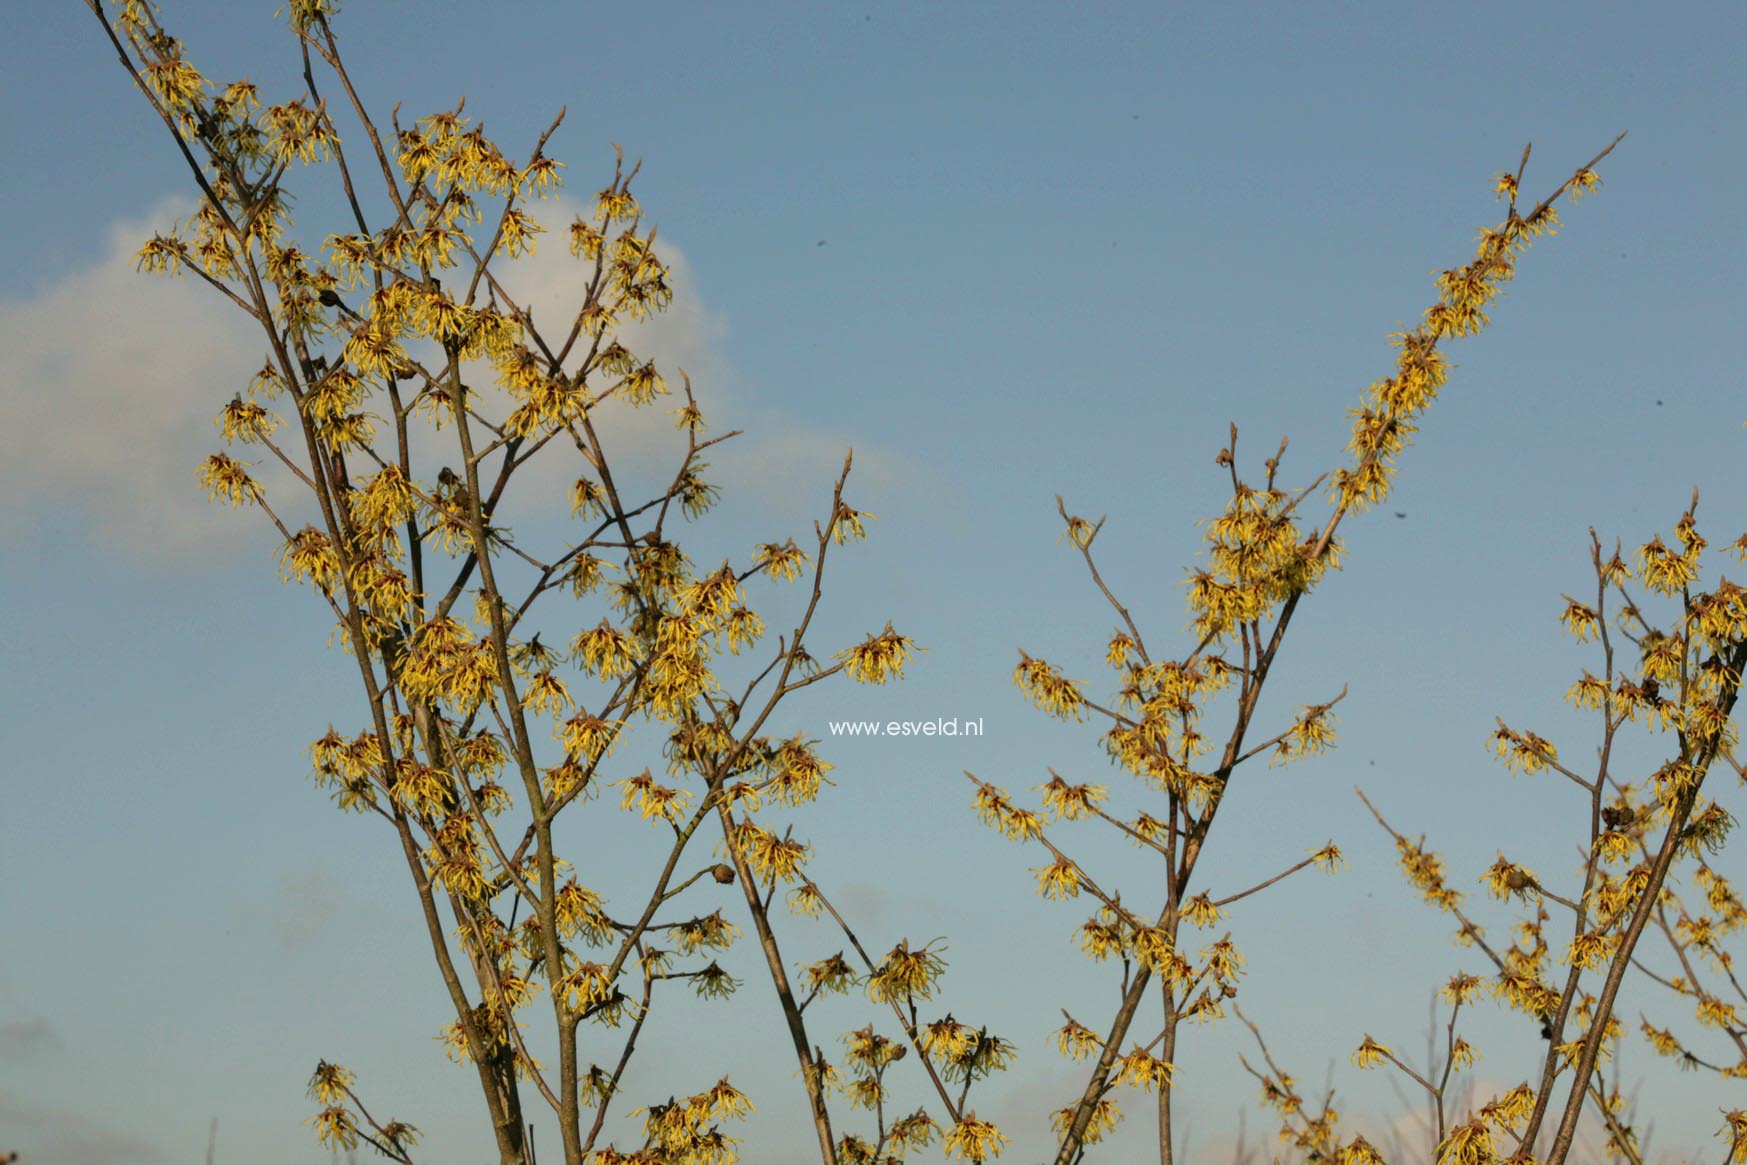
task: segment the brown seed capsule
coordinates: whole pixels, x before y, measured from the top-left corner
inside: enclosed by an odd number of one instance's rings
[[[1520,868],[1512,867],[1506,874],[1504,880],[1506,885],[1513,890],[1520,890],[1527,886],[1529,881],[1528,877]]]
[[[733,867],[727,864],[717,864],[712,868],[711,873],[717,883],[724,884],[732,884],[737,876]]]

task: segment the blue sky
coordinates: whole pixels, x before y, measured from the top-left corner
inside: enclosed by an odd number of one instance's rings
[[[786,725],[822,738],[838,784],[798,826],[816,845],[815,877],[856,911],[869,946],[949,937],[943,1006],[1017,1041],[1022,1057],[977,1106],[1016,1135],[1006,1160],[1033,1160],[1040,1112],[1065,1103],[1076,1077],[1046,1043],[1064,1005],[1094,1027],[1107,1021],[1111,978],[1068,942],[1086,911],[1036,900],[1027,852],[976,826],[962,769],[1018,791],[1060,772],[1117,786],[1087,726],[1058,725],[1026,707],[1008,679],[1020,646],[1100,685],[1110,620],[1060,535],[1052,495],[1107,522],[1100,563],[1155,641],[1182,641],[1182,576],[1222,490],[1212,459],[1232,421],[1256,460],[1289,435],[1286,480],[1301,484],[1339,461],[1347,407],[1391,363],[1385,337],[1431,302],[1431,272],[1468,259],[1475,229],[1494,219],[1490,179],[1535,143],[1526,191],[1547,190],[1623,129],[1631,134],[1602,168],[1605,187],[1527,256],[1488,333],[1451,349],[1458,368],[1407,457],[1390,511],[1348,523],[1346,567],[1303,610],[1263,716],[1351,688],[1331,757],[1244,775],[1204,866],[1217,897],[1336,839],[1355,868],[1335,880],[1305,874],[1232,912],[1250,966],[1240,1002],[1307,1083],[1332,1069],[1348,1110],[1387,1124],[1405,1110],[1384,1080],[1345,1061],[1366,1032],[1401,1050],[1422,1047],[1428,995],[1454,971],[1482,969],[1398,878],[1389,845],[1351,791],[1361,783],[1405,831],[1426,830],[1464,885],[1503,851],[1544,872],[1569,872],[1576,806],[1564,788],[1505,775],[1482,747],[1499,714],[1587,757],[1595,736],[1559,699],[1589,657],[1558,633],[1559,595],[1587,589],[1587,527],[1632,546],[1671,526],[1696,484],[1714,543],[1745,527],[1739,355],[1744,24],[1739,7],[1692,4],[1675,18],[1635,5],[878,6],[473,4],[387,0],[347,10],[338,25],[373,111],[435,112],[459,95],[514,156],[567,104],[553,147],[579,200],[610,176],[612,140],[644,161],[637,194],[681,260],[677,312],[649,342],[687,366],[714,421],[749,433],[719,464],[729,496],[705,544],[727,548],[807,528],[848,445],[861,466],[847,496],[880,519],[829,585],[824,630],[846,643],[890,619],[929,650],[902,686],[809,691]],[[362,820],[338,816],[307,779],[307,742],[355,717],[354,678],[311,597],[273,584],[272,542],[252,521],[201,502],[193,466],[216,442],[209,418],[259,362],[259,343],[196,288],[134,275],[127,255],[189,205],[180,162],[79,4],[15,21],[0,179],[12,228],[0,235],[4,519],[0,519],[8,821],[0,871],[0,1148],[82,1165],[193,1160],[220,1119],[218,1161],[320,1161],[302,1085],[318,1057],[355,1067],[373,1105],[422,1127],[437,1165],[486,1153],[473,1082],[431,1043],[445,1009],[397,858]],[[761,1110],[744,1130],[749,1159],[804,1162],[809,1141],[763,973],[749,944],[733,953],[739,998],[652,1033],[642,1052],[651,1099],[707,1086],[730,1067]],[[295,83],[294,46],[272,3],[166,3],[164,17],[210,76],[247,74],[277,95]],[[1224,1160],[1254,1092],[1231,1024],[1190,1031],[1179,1067],[1193,1150]],[[1658,1120],[1653,1149],[1703,1143],[1741,1092],[1666,1071],[1633,1039],[1625,1072]],[[1534,1034],[1485,1006],[1473,1018],[1482,1088],[1526,1075]],[[830,740],[828,720],[980,716],[982,739]],[[793,960],[838,949],[825,927],[796,919],[785,933]],[[603,819],[602,852],[634,869],[637,838]],[[876,1017],[853,1002],[821,1021],[822,1039]],[[1683,1012],[1641,993],[1651,1017],[1692,1029]],[[696,1080],[662,1077],[660,1063],[695,1063]]]

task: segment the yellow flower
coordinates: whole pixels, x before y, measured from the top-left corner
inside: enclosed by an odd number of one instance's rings
[[[741,1119],[757,1110],[747,1096],[730,1085],[727,1078],[723,1077],[708,1092],[700,1095],[707,1101],[707,1112],[710,1119],[728,1118]]]
[[[1712,996],[1706,996],[1698,1003],[1695,1012],[1698,1021],[1702,1026],[1734,1030],[1740,1026],[1737,1007]]]
[[[1154,1057],[1137,1046],[1116,1063],[1113,1079],[1116,1084],[1125,1084],[1150,1090],[1156,1090],[1160,1087],[1170,1087],[1174,1069],[1172,1064]]]
[[[637,776],[614,782],[614,786],[623,788],[620,806],[621,810],[629,810],[634,804],[642,820],[658,817],[675,825],[691,800],[692,794],[688,791],[658,785],[647,769]]]
[[[1069,786],[1058,774],[1052,772],[1051,782],[1034,788],[1042,790],[1045,810],[1067,821],[1079,820],[1091,816],[1108,796],[1108,790],[1102,786],[1086,784]]]
[[[944,1146],[947,1157],[959,1157],[978,1165],[1000,1152],[1000,1145],[1011,1142],[994,1124],[977,1119],[972,1112],[956,1123],[946,1136]]]
[[[1119,1109],[1107,1096],[1098,1100],[1089,1115],[1081,1142],[1086,1145],[1097,1144],[1121,1122],[1122,1115]],[[1058,1137],[1064,1135],[1072,1126],[1076,1110],[1072,1106],[1052,1112],[1050,1121]]]
[[[308,1096],[319,1103],[331,1105],[347,1099],[351,1083],[355,1082],[355,1074],[345,1067],[322,1060],[311,1077],[308,1087]]]
[[[1205,928],[1214,925],[1224,916],[1224,912],[1212,902],[1207,892],[1203,891],[1189,901],[1183,911],[1183,918],[1196,928]]]
[[[1081,1060],[1102,1045],[1102,1041],[1090,1030],[1070,1018],[1067,1024],[1056,1032],[1058,1050],[1076,1061]]]
[[[771,579],[792,580],[801,576],[809,557],[791,539],[784,544],[766,543],[757,547],[756,566]]]
[[[558,171],[566,164],[541,156],[534,159],[519,175],[518,184],[531,189],[536,197],[546,197],[552,190],[563,185],[562,177]]]
[[[581,1011],[608,999],[612,993],[612,985],[607,976],[608,968],[596,962],[584,962],[562,978],[558,983],[559,995],[572,1010]]]
[[[1527,1118],[1533,1110],[1535,1095],[1527,1083],[1523,1081],[1502,1096],[1494,1099],[1479,1110],[1479,1115],[1499,1128],[1514,1127]]]
[[[1437,1165],[1492,1165],[1497,1159],[1493,1145],[1491,1132],[1480,1121],[1472,1121],[1451,1130],[1443,1141],[1437,1147]]]
[[[931,945],[912,951],[907,940],[903,940],[889,952],[885,959],[868,978],[865,989],[871,1001],[883,1003],[932,997],[936,982],[945,969],[946,963],[931,949]]]
[[[373,321],[360,326],[351,336],[344,347],[343,354],[346,361],[367,376],[390,374],[408,364],[406,354],[394,333],[379,326]]]
[[[603,233],[578,216],[573,222],[570,228],[570,249],[572,254],[582,258],[595,259],[599,257],[604,239]]]
[[[1586,194],[1592,192],[1602,184],[1598,175],[1592,170],[1586,168],[1578,171],[1573,177],[1570,188],[1573,200],[1579,200]]]
[[[1176,955],[1167,933],[1162,927],[1142,926],[1134,930],[1130,944],[1137,960],[1144,966],[1163,973],[1167,978],[1171,978],[1171,969],[1176,961]]]
[[[774,833],[750,820],[736,823],[733,832],[733,840],[736,848],[759,876],[786,882],[800,877],[800,866],[809,857],[810,849],[802,843],[780,838]]]
[[[1356,1136],[1354,1140],[1342,1148],[1337,1158],[1337,1165],[1385,1165],[1385,1158],[1361,1136]]]
[[[1568,947],[1565,961],[1571,965],[1587,969],[1593,969],[1604,964],[1614,944],[1603,936],[1595,932],[1589,932],[1575,936]]]
[[[650,361],[642,364],[633,369],[621,379],[620,386],[631,404],[639,406],[649,404],[658,396],[667,394],[669,390],[664,378],[657,372],[654,362]]]
[[[950,1015],[942,1019],[925,1025],[920,1034],[921,1048],[930,1055],[949,1059],[961,1056],[972,1049],[977,1039],[976,1033],[967,1026],[956,1021]]]
[[[211,500],[224,502],[235,508],[258,500],[262,492],[259,486],[248,474],[249,463],[240,462],[223,454],[213,454],[202,463],[199,473],[199,481]]]
[[[1022,840],[1042,835],[1042,822],[1034,813],[1013,805],[1004,791],[995,786],[979,782],[978,790],[973,799],[980,821],[997,829],[1011,840]]]
[[[874,515],[865,511],[856,510],[840,502],[831,522],[830,529],[830,537],[837,545],[843,545],[852,540],[860,541],[866,539],[865,520],[876,520]]]
[[[562,743],[567,753],[593,761],[612,752],[623,721],[603,719],[580,709],[577,714],[563,722],[554,729],[554,738]]]
[[[1658,535],[1639,549],[1638,556],[1639,573],[1646,585],[1661,594],[1670,595],[1677,593],[1697,577],[1697,553],[1676,554],[1667,548]]]
[[[327,1108],[302,1122],[315,1125],[318,1139],[322,1145],[336,1151],[341,1148],[354,1149],[358,1142],[358,1135],[352,1115],[348,1110],[336,1106]]]
[[[1021,661],[1014,671],[1014,682],[1032,702],[1045,712],[1063,719],[1080,720],[1085,699],[1076,683],[1064,677],[1051,665],[1040,659],[1034,659],[1021,652]]]
[[[1536,876],[1532,870],[1511,863],[1501,853],[1482,878],[1488,885],[1493,896],[1501,901],[1512,897],[1526,902],[1538,888]]]
[[[640,213],[636,200],[624,186],[615,186],[601,190],[596,198],[595,209],[596,218],[604,224],[613,219],[636,218]]]
[[[826,782],[825,774],[835,766],[821,760],[812,750],[813,742],[797,736],[785,742],[778,748],[770,763],[774,773],[770,782],[774,797],[784,804],[797,805],[813,800],[817,795],[820,785]]]
[[[861,644],[837,653],[833,658],[843,661],[847,672],[857,682],[882,684],[889,679],[899,678],[912,653],[917,650],[912,640],[897,633],[889,622],[879,636],[871,635]]]
[[[1492,734],[1489,741],[1508,769],[1530,775],[1541,771],[1557,759],[1557,751],[1551,743],[1531,732],[1526,731],[1519,733],[1502,727]]]
[[[1336,719],[1326,706],[1310,706],[1301,710],[1300,718],[1295,722],[1288,735],[1276,748],[1275,760],[1293,759],[1325,752],[1333,745],[1335,738],[1333,723]]]
[[[1201,957],[1207,961],[1207,970],[1216,979],[1231,980],[1241,973],[1241,968],[1245,961],[1235,944],[1228,938],[1223,938],[1200,951]]]
[[[1080,874],[1077,866],[1066,858],[1057,858],[1050,866],[1032,869],[1038,878],[1040,895],[1055,901],[1077,896],[1080,891]]]
[[[1078,931],[1082,948],[1091,959],[1101,961],[1115,954],[1122,954],[1125,950],[1121,933],[1116,927],[1094,918],[1083,924]]]
[[[1599,678],[1584,669],[1583,676],[1566,694],[1567,701],[1577,708],[1598,709],[1602,708],[1607,698],[1609,691],[1606,681]]]
[[[811,918],[817,918],[824,903],[818,888],[810,883],[804,883],[791,889],[788,894],[788,905],[791,912]]]
[[[1465,973],[1460,973],[1450,979],[1440,991],[1441,996],[1448,1002],[1455,1006],[1460,1006],[1472,1000],[1482,982],[1478,977]]]
[[[597,934],[610,928],[610,922],[604,912],[604,900],[598,892],[580,885],[571,877],[560,889],[555,899],[558,930],[566,934]]]
[[[1596,636],[1600,622],[1595,610],[1565,595],[1567,605],[1560,617],[1560,621],[1579,642],[1588,642]]]
[[[511,258],[534,254],[536,250],[535,236],[546,229],[529,215],[519,210],[512,209],[504,216],[502,226],[502,247]]]
[[[1359,1048],[1353,1052],[1351,1058],[1354,1065],[1362,1069],[1368,1069],[1374,1067],[1390,1054],[1390,1049],[1376,1041],[1367,1034]]]
[[[603,619],[595,628],[581,633],[572,641],[571,652],[580,658],[585,669],[604,680],[611,681],[635,671],[637,659],[632,638]]]
[[[142,71],[147,85],[162,102],[173,110],[179,110],[193,106],[202,96],[207,82],[196,69],[180,57],[149,62]]]
[[[324,592],[331,592],[340,577],[340,566],[326,535],[313,526],[307,526],[279,548],[281,581],[295,580],[312,582]]]

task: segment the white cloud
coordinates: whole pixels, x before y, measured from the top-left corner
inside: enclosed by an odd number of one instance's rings
[[[765,421],[755,418],[748,420],[736,419],[735,426],[747,429],[746,435],[726,444],[713,461],[727,487],[750,490],[765,503],[791,502],[798,497],[812,501],[810,511],[822,515],[847,451],[854,450],[853,473],[844,497],[853,502],[907,487],[920,481],[924,472],[904,455],[856,441],[848,435],[790,425],[777,418]]]
[[[676,431],[667,410],[682,404],[680,370],[691,376],[707,418],[729,399],[729,370],[719,348],[729,332],[726,321],[705,306],[686,255],[671,241],[658,236],[656,250],[669,271],[674,297],[668,309],[647,320],[627,322],[618,329],[618,339],[641,358],[653,360],[673,389],[672,396],[640,410],[606,405],[595,421],[611,456],[665,464],[675,456]],[[555,349],[569,333],[593,272],[593,263],[573,257],[568,250],[568,225],[582,208],[562,196],[536,205],[530,211],[547,229],[535,253],[493,268],[518,305],[531,310],[536,328]],[[573,369],[587,348],[586,335],[574,346],[569,366]]]
[[[263,528],[259,515],[210,504],[195,482],[198,464],[221,445],[212,417],[261,365],[265,349],[254,323],[195,278],[149,277],[136,272],[134,256],[144,240],[190,210],[188,202],[170,199],[139,218],[111,224],[100,261],[71,273],[33,297],[0,302],[0,348],[5,354],[7,390],[0,397],[0,423],[13,438],[8,457],[0,461],[0,486],[12,502],[0,520],[0,537],[18,537],[42,526],[74,522],[95,541],[124,553],[164,565],[202,561]],[[839,471],[846,448],[856,444],[856,478],[863,488],[883,491],[915,480],[918,472],[903,456],[868,447],[850,434],[821,431],[743,393],[720,350],[728,325],[705,306],[683,251],[662,238],[656,246],[673,273],[674,302],[667,312],[622,329],[626,347],[655,362],[675,388],[674,397],[642,410],[604,406],[596,423],[615,465],[661,473],[677,463],[684,447],[666,410],[677,404],[681,369],[690,374],[713,434],[740,427],[746,434],[711,452],[712,478],[732,490],[748,490],[762,503],[789,503],[824,492]],[[563,338],[590,270],[568,254],[564,232],[577,207],[560,198],[536,208],[548,230],[537,253],[505,267],[503,280],[548,336]],[[533,462],[518,496],[561,499],[576,474],[575,457],[551,456]],[[267,454],[245,447],[233,455],[259,464],[256,474],[275,498],[289,479]],[[432,455],[431,470],[452,458],[437,444],[451,440],[452,429],[419,442]],[[286,520],[299,525],[302,511],[290,506]]]
[[[729,332],[727,321],[704,305],[698,281],[683,250],[660,235],[655,248],[669,271],[675,298],[667,310],[647,320],[624,324],[617,335],[623,344],[641,358],[653,360],[671,386],[671,396],[639,410],[609,402],[598,413],[595,422],[610,459],[650,467],[676,467],[685,447],[668,411],[682,404],[681,373],[689,375],[708,427],[704,439],[738,428],[743,434],[705,454],[715,471],[710,478],[732,490],[750,490],[762,503],[791,505],[798,497],[826,500],[848,450],[856,448],[854,480],[865,489],[889,490],[916,479],[919,470],[904,457],[844,434],[819,429],[755,399],[720,350]],[[506,265],[500,276],[518,304],[532,309],[536,326],[554,347],[568,334],[594,266],[569,254],[566,231],[580,207],[559,197],[535,208],[536,216],[548,230],[535,254]],[[552,476],[538,483],[560,497],[576,474],[563,469],[567,459],[555,457],[529,468]]]
[[[133,255],[146,237],[189,209],[186,203],[164,202],[141,218],[111,225],[103,257],[93,266],[70,274],[32,299],[0,302],[0,352],[5,352],[7,391],[0,398],[0,424],[11,437],[7,458],[0,459],[0,487],[11,501],[0,521],[0,534],[14,536],[39,523],[59,523],[78,512],[94,540],[159,561],[207,552],[242,528],[239,517],[206,504],[195,478],[198,461],[218,444],[211,418],[261,361],[260,346],[248,332],[249,321],[193,279],[148,278],[134,271]]]

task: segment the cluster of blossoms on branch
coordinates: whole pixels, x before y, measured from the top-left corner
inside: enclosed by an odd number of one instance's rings
[[[938,1136],[949,1152],[980,1161],[999,1132],[966,1107],[971,1084],[1010,1063],[1013,1045],[981,1028],[919,1014],[946,968],[934,944],[870,956],[806,869],[812,852],[778,817],[819,797],[832,769],[804,734],[775,738],[766,728],[784,699],[839,674],[872,685],[900,677],[918,648],[890,625],[820,660],[809,649],[830,550],[865,538],[871,516],[844,501],[848,458],[806,548],[793,537],[757,544],[744,562],[699,568],[682,549],[675,525],[705,516],[719,496],[702,454],[737,433],[713,436],[683,371],[676,467],[649,488],[609,455],[616,417],[676,395],[666,373],[627,344],[628,329],[672,303],[672,281],[622,161],[567,236],[584,287],[575,313],[553,328],[517,297],[506,263],[534,252],[546,230],[530,208],[560,190],[562,165],[544,151],[563,114],[516,163],[457,106],[386,130],[365,110],[332,32],[330,0],[296,0],[289,6],[308,91],[287,103],[265,104],[252,82],[206,79],[144,0],[90,6],[143,93],[173,133],[203,197],[194,216],[141,248],[142,270],[198,276],[263,329],[267,362],[216,420],[226,445],[260,448],[290,480],[283,490],[229,451],[206,459],[199,480],[216,501],[258,507],[278,533],[280,578],[313,588],[359,670],[367,721],[354,732],[331,728],[309,749],[316,777],[343,810],[379,818],[404,857],[455,1017],[439,1035],[446,1053],[476,1071],[503,1161],[533,1159],[524,1093],[534,1091],[557,1119],[566,1161],[725,1164],[738,1156],[727,1126],[753,1110],[725,1076],[703,1092],[641,1107],[642,1145],[622,1150],[606,1138],[606,1120],[657,995],[680,983],[705,1000],[730,996],[740,984],[719,962],[743,931],[709,895],[737,885],[791,1037],[825,1159],[892,1163]],[[554,822],[606,788],[618,791],[617,808],[664,834],[646,895],[617,906],[563,855]],[[322,1143],[346,1149],[365,1141],[394,1160],[409,1161],[417,1130],[370,1116],[347,1069],[323,1062],[310,1083]],[[815,961],[791,984],[771,911],[779,891],[803,915],[828,909],[855,950]],[[807,1031],[813,1002],[858,988],[897,1023],[898,1040],[864,1028],[846,1035],[843,1068],[828,1062]],[[331,166],[351,224],[310,249],[296,238],[286,183],[304,167]],[[542,521],[543,490],[522,484],[534,457],[575,465],[567,537],[548,552],[517,531]],[[886,1070],[913,1049],[948,1118],[889,1112]],[[811,581],[790,629],[774,643],[748,588]],[[833,1135],[829,1098],[835,1090],[871,1114],[871,1133]],[[318,63],[357,123],[357,140],[343,140],[317,77]],[[695,836],[712,821],[719,837],[714,864],[687,858]],[[594,607],[583,619],[545,615],[549,595]],[[528,1035],[525,1019],[545,995],[552,1019],[544,1035]],[[659,750],[665,771],[615,759]]]
[[[1045,898],[1095,897],[1100,906],[1077,933],[1088,957],[1122,962],[1114,1015],[1101,1034],[1068,1015],[1057,1044],[1072,1059],[1096,1058],[1080,1097],[1054,1114],[1058,1165],[1070,1165],[1111,1132],[1123,1116],[1111,1093],[1127,1083],[1156,1093],[1160,1160],[1170,1162],[1179,1023],[1218,1021],[1236,996],[1243,961],[1228,932],[1215,942],[1195,945],[1182,929],[1219,927],[1228,906],[1312,865],[1334,872],[1344,861],[1332,841],[1255,886],[1218,896],[1194,877],[1233,773],[1263,753],[1272,765],[1322,753],[1334,745],[1334,709],[1347,692],[1307,706],[1259,741],[1255,723],[1259,700],[1298,604],[1341,559],[1337,530],[1346,517],[1386,500],[1402,453],[1448,377],[1442,341],[1477,334],[1527,246],[1557,228],[1556,200],[1591,192],[1610,146],[1531,210],[1516,206],[1522,170],[1499,175],[1495,192],[1509,203],[1502,223],[1481,231],[1474,260],[1437,276],[1438,297],[1414,330],[1395,334],[1396,371],[1371,385],[1351,414],[1350,461],[1294,492],[1276,484],[1286,444],[1265,461],[1259,486],[1238,475],[1236,428],[1215,460],[1229,478],[1230,500],[1206,528],[1206,560],[1186,577],[1193,642],[1185,656],[1155,660],[1131,614],[1099,572],[1092,545],[1104,526],[1058,507],[1067,537],[1119,621],[1104,656],[1119,678],[1113,701],[1099,703],[1061,669],[1022,651],[1013,680],[1039,709],[1062,720],[1102,722],[1104,751],[1148,793],[1131,814],[1112,813],[1108,788],[1049,774],[1038,813],[973,775],[975,807],[984,822],[1009,838],[1039,845],[1051,860],[1034,871]],[[1502,725],[1491,742],[1510,767],[1527,774],[1555,768],[1590,793],[1593,822],[1576,901],[1558,897],[1529,869],[1501,858],[1483,877],[1495,896],[1534,904],[1513,945],[1495,950],[1466,916],[1439,857],[1396,833],[1404,871],[1431,903],[1461,918],[1460,941],[1480,947],[1493,963],[1492,995],[1543,1023],[1550,1051],[1538,1077],[1480,1105],[1462,1121],[1451,1118],[1447,1085],[1480,1054],[1456,1033],[1456,1016],[1484,985],[1477,975],[1458,973],[1443,991],[1451,1010],[1440,1079],[1429,1081],[1368,1035],[1353,1058],[1363,1068],[1388,1060],[1426,1088],[1435,1102],[1439,1165],[1529,1162],[1561,1074],[1574,1080],[1545,1161],[1564,1162],[1586,1100],[1593,1099],[1618,1159],[1639,1161],[1621,1097],[1595,1072],[1620,1032],[1614,997],[1646,921],[1657,920],[1683,972],[1651,979],[1694,999],[1699,1025],[1725,1031],[1744,1058],[1724,1074],[1747,1073],[1747,1042],[1734,1005],[1697,983],[1694,955],[1742,993],[1718,938],[1741,923],[1740,903],[1704,855],[1718,853],[1733,819],[1716,801],[1695,801],[1705,774],[1719,757],[1734,767],[1731,715],[1747,648],[1741,589],[1723,579],[1709,592],[1694,592],[1703,544],[1690,509],[1676,526],[1672,547],[1657,537],[1639,551],[1637,575],[1652,592],[1684,602],[1676,631],[1655,629],[1623,585],[1633,574],[1619,558],[1596,559],[1599,598],[1593,607],[1570,600],[1563,621],[1581,638],[1602,638],[1607,672],[1573,688],[1573,703],[1603,711],[1602,768],[1589,778],[1562,767],[1549,741]],[[1364,1165],[1384,1158],[1361,1134],[1343,1135],[1332,1094],[1313,1110],[1240,1011],[1261,1046],[1263,1101],[1279,1111],[1282,1138],[1312,1159]],[[1070,853],[1055,824],[1094,820],[1155,856],[1161,869],[1149,885],[1126,891]],[[1650,805],[1607,769],[1614,732],[1633,719],[1679,734],[1679,753],[1649,778]],[[1553,953],[1544,934],[1549,900],[1571,908],[1577,924],[1561,960],[1570,970],[1563,985],[1547,981]],[[1693,916],[1665,883],[1673,859],[1691,859],[1713,915]],[[1640,668],[1615,672],[1604,603],[1610,588],[1622,602],[1620,629],[1638,649]],[[1136,1040],[1128,1036],[1149,986],[1163,1008],[1163,1024]],[[1707,1064],[1646,1020],[1643,1029],[1660,1052]],[[1212,735],[1203,714],[1220,699],[1229,700],[1229,727]],[[1305,502],[1326,481],[1331,513],[1308,522]],[[1738,1157],[1743,1115],[1730,1112],[1724,1132]],[[1600,995],[1579,990],[1585,970],[1607,971]],[[1134,906],[1148,890],[1162,900],[1144,912]]]

